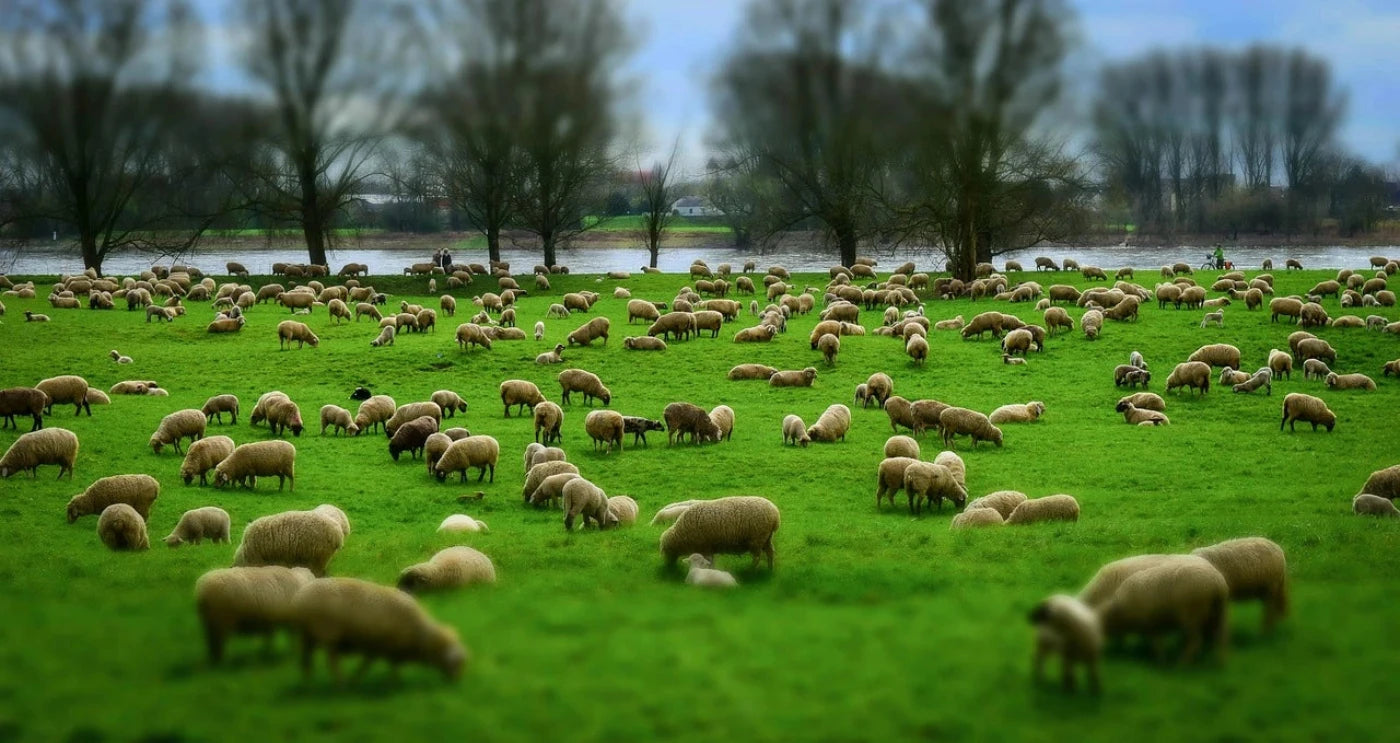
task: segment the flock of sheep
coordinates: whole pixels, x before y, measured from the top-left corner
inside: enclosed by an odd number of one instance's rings
[[[1129,282],[1131,269],[1119,270],[1114,286],[1086,290],[1027,281],[1015,285],[983,263],[974,282],[929,277],[907,263],[879,282],[872,259],[832,268],[828,285],[800,290],[781,266],[770,267],[759,288],[749,276],[695,262],[688,284],[669,301],[640,300],[619,286],[612,296],[626,301],[628,319],[651,323],[644,334],[623,339],[627,350],[659,351],[743,317],[745,307],[728,294],[766,294],[766,307],[751,299],[747,311],[758,323],[734,333],[734,343],[770,342],[786,331],[788,319],[824,308],[808,342],[828,367],[837,362],[843,337],[866,335],[862,312],[880,311],[883,320],[870,334],[898,339],[914,365],[926,363],[931,332],[955,331],[964,339],[999,338],[1003,362],[1021,364],[1056,331],[1074,332],[1075,320],[1058,302],[1083,307],[1078,329],[1091,341],[1103,334],[1105,321],[1133,322],[1145,303],[1214,309],[1201,322],[1224,326],[1223,307],[1237,300],[1254,310],[1272,293],[1272,276],[1227,272],[1209,288],[1221,295],[1210,300],[1183,263],[1161,269],[1165,281],[1150,290]],[[211,659],[219,661],[229,636],[288,628],[303,639],[303,669],[319,647],[336,677],[340,653],[433,665],[455,678],[469,657],[453,629],[430,618],[410,593],[496,581],[491,558],[469,547],[451,547],[403,570],[396,589],[351,578],[325,578],[328,563],[352,532],[346,512],[328,503],[314,509],[265,515],[246,525],[232,566],[200,577],[195,596]],[[1035,674],[1048,656],[1060,655],[1067,687],[1077,665],[1087,666],[1091,687],[1098,689],[1098,661],[1107,638],[1180,634],[1187,660],[1208,640],[1223,648],[1229,600],[1263,600],[1269,629],[1287,609],[1286,561],[1281,547],[1264,538],[1243,538],[1179,555],[1142,555],[1107,564],[1077,596],[1052,595],[1030,613],[1036,632]],[[911,514],[953,503],[952,529],[1079,520],[1079,502],[1065,493],[1032,499],[1008,489],[969,500],[964,460],[952,450],[959,436],[1003,446],[1003,425],[1036,422],[1047,410],[1041,401],[1004,405],[988,414],[930,399],[909,400],[896,394],[891,376],[879,371],[855,388],[853,404],[884,410],[892,429],[876,474],[876,509],[904,490]],[[146,321],[176,321],[193,301],[211,301],[218,314],[208,327],[210,333],[241,332],[253,305],[269,300],[302,315],[321,307],[336,321],[378,320],[372,347],[392,346],[398,333],[435,331],[438,313],[454,318],[458,300],[444,293],[437,311],[401,301],[397,314],[380,312],[388,297],[357,281],[365,268],[351,264],[342,285],[219,284],[187,267],[151,271],[119,283],[93,274],[63,278],[49,297],[55,308],[88,307],[145,309]],[[354,436],[383,431],[391,458],[422,456],[429,477],[494,478],[501,451],[496,438],[443,424],[468,406],[458,393],[442,389],[425,401],[406,403],[357,389],[358,411],[327,404],[320,409],[321,432]],[[561,509],[566,530],[591,523],[602,529],[633,524],[641,512],[635,498],[609,494],[584,477],[559,446],[565,410],[530,381],[510,378],[498,386],[504,417],[531,410],[535,441],[524,450],[526,506]],[[667,565],[685,557],[690,584],[736,587],[735,577],[712,566],[716,554],[747,554],[773,568],[780,511],[765,497],[742,496],[672,503],[657,510],[652,525],[670,525],[659,538]],[[282,439],[237,444],[228,436],[205,434],[214,422],[236,424],[242,406],[234,395],[217,394],[201,407],[167,414],[148,440],[154,454],[174,448],[183,482],[253,488],[262,476],[294,490],[296,447]],[[1240,394],[1266,389],[1295,365],[1333,389],[1375,389],[1373,379],[1330,371],[1339,354],[1329,344],[1300,329],[1253,374],[1241,372],[1241,351],[1228,344],[1207,344],[1170,370],[1165,387],[1207,393],[1213,379]],[[667,405],[660,421],[607,410],[613,395],[601,378],[581,368],[559,373],[560,402],[604,405],[588,413],[583,426],[595,448],[621,451],[627,433],[643,444],[648,431],[666,431],[669,444],[727,441],[736,425],[734,411],[723,404],[709,411],[685,401]],[[23,415],[34,422],[0,457],[0,477],[53,464],[72,479],[79,443],[72,431],[42,425],[54,405],[73,405],[80,414],[111,399],[78,376],[66,375],[0,391],[0,415],[10,427]],[[103,476],[69,501],[67,520],[98,515],[98,538],[111,549],[148,549],[147,523],[160,486],[149,474]],[[1331,295],[1344,307],[1394,306],[1387,282],[1397,264],[1382,259],[1372,277],[1347,270],[1301,297],[1273,297],[1270,320],[1400,332],[1381,316],[1331,315],[1320,304]],[[452,335],[462,352],[528,337],[516,324],[516,299],[526,294],[504,264],[453,266],[445,281],[456,290],[489,275],[499,289],[473,298],[480,311]],[[1128,424],[1168,425],[1165,398],[1146,390],[1153,376],[1142,354],[1136,352],[1113,372],[1115,386],[1138,388],[1115,405]],[[995,310],[933,322],[918,293],[937,299],[967,297],[1038,303],[1044,326]],[[851,426],[851,408],[835,402],[810,426],[794,414],[781,420],[784,445],[843,441]],[[230,540],[230,514],[210,505],[185,512],[165,540],[168,545]],[[261,395],[247,419],[279,436],[304,430],[300,406],[280,391]],[[1353,501],[1355,513],[1395,517],[1400,485],[1399,465],[1374,473]],[[784,370],[747,362],[728,371],[729,380],[766,380],[771,387],[811,387],[818,368]],[[1295,392],[1284,397],[1281,427],[1300,421],[1332,431],[1337,418],[1320,398]],[[559,364],[570,347],[608,341],[611,321],[594,316],[535,361]],[[301,321],[284,320],[276,326],[280,348],[319,346],[319,337]],[[600,295],[573,291],[548,309],[546,320],[590,312]],[[110,395],[164,395],[154,380],[126,380],[110,388]],[[443,520],[442,532],[486,532],[485,523],[460,513]],[[945,450],[924,462],[916,437],[937,428]],[[35,287],[0,280],[13,296],[34,297]],[[536,266],[535,290],[548,290],[550,269]],[[1089,278],[1108,279],[1105,271],[1064,262]],[[132,358],[112,350],[113,363],[127,365]],[[1037,259],[1040,270],[1061,270],[1053,261]],[[1381,370],[1400,376],[1400,358]]]

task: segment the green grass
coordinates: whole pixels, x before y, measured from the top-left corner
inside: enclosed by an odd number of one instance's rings
[[[0,327],[0,386],[27,385],[60,372],[81,374],[103,390],[121,379],[154,379],[171,391],[168,398],[123,397],[79,419],[63,408],[47,422],[73,429],[83,442],[75,480],[54,481],[55,467],[0,482],[1,543],[0,740],[372,740],[376,739],[753,741],[962,739],[1231,740],[1380,740],[1391,734],[1395,717],[1381,700],[1400,665],[1400,648],[1386,639],[1395,625],[1400,524],[1353,517],[1349,501],[1369,472],[1400,461],[1400,381],[1379,376],[1382,362],[1400,355],[1400,339],[1364,331],[1321,331],[1340,351],[1339,371],[1365,371],[1381,384],[1378,392],[1329,392],[1297,373],[1271,395],[1169,396],[1170,428],[1130,428],[1113,411],[1112,369],[1137,348],[1148,357],[1159,393],[1172,365],[1206,342],[1234,342],[1252,370],[1294,329],[1237,305],[1227,308],[1225,329],[1199,329],[1200,312],[1145,307],[1138,324],[1109,324],[1097,343],[1076,334],[1054,338],[1023,367],[1003,366],[995,343],[935,332],[928,366],[913,368],[893,339],[846,337],[833,370],[806,343],[816,315],[798,318],[770,345],[734,345],[729,338],[749,317],[711,338],[673,344],[665,353],[624,352],[625,302],[610,296],[618,283],[638,297],[669,301],[686,276],[662,275],[601,282],[590,276],[552,277],[553,290],[523,299],[518,313],[527,331],[564,292],[590,288],[605,295],[590,313],[613,319],[611,343],[565,352],[567,364],[595,371],[612,389],[614,410],[656,418],[671,400],[734,407],[738,423],[731,443],[670,447],[655,433],[649,446],[606,455],[590,451],[578,401],[566,411],[564,446],[583,474],[611,493],[636,496],[644,515],[632,529],[564,533],[559,512],[522,508],[520,454],[532,435],[528,418],[503,418],[496,387],[504,378],[528,378],[557,400],[556,368],[530,361],[586,319],[549,320],[545,342],[498,343],[492,351],[460,352],[451,329],[470,315],[470,300],[435,333],[402,336],[393,348],[371,349],[372,323],[332,325],[322,309],[309,318],[321,347],[279,352],[272,329],[287,313],[259,305],[240,336],[206,335],[207,305],[170,325],[147,324],[139,313],[53,310],[44,301],[8,299]],[[474,662],[455,685],[425,667],[409,667],[396,684],[381,665],[359,686],[335,687],[320,662],[311,682],[301,680],[287,638],[265,659],[255,641],[234,642],[227,667],[208,666],[191,601],[196,577],[231,562],[234,544],[169,549],[158,543],[185,509],[216,504],[232,513],[236,535],[256,516],[327,502],[344,507],[355,528],[330,571],[382,582],[455,540],[434,533],[440,519],[459,510],[488,521],[492,533],[463,539],[496,561],[498,586],[425,598],[430,612],[460,629]],[[1229,658],[1166,668],[1131,653],[1106,660],[1101,700],[1031,685],[1029,607],[1052,592],[1077,590],[1103,562],[1134,553],[1185,550],[1242,535],[1268,535],[1289,553],[1293,612],[1274,637],[1261,637],[1257,604],[1233,610]],[[883,411],[857,409],[846,442],[801,449],[781,447],[780,420],[794,412],[809,422],[878,369],[892,374],[898,394],[981,409],[1039,398],[1049,410],[1038,424],[1006,426],[1004,449],[959,445],[973,496],[1011,487],[1035,496],[1070,492],[1083,506],[1080,522],[950,533],[951,510],[920,516],[873,506],[874,473],[890,428]],[[270,438],[245,420],[259,393],[287,391],[311,425],[300,438],[295,491],[188,488],[178,481],[179,455],[153,455],[145,442],[163,415],[220,393],[237,393],[245,409],[238,425],[211,426],[241,443]],[[383,437],[322,438],[313,422],[324,403],[355,407],[346,395],[360,383],[409,403],[447,387],[467,397],[471,411],[452,422],[501,441],[495,484],[438,484],[417,460],[390,461]],[[746,556],[720,558],[744,586],[725,595],[693,590],[661,566],[651,514],[669,500],[762,494],[783,509],[776,572],[748,571]],[[96,540],[94,517],[66,525],[64,502],[99,476],[149,472],[164,486],[151,518],[151,552],[111,554]],[[1281,398],[1295,389],[1323,396],[1340,417],[1335,432],[1278,432]],[[724,380],[728,367],[745,361],[821,369],[813,389],[782,389]],[[1031,305],[928,302],[935,320],[994,308],[1035,319]],[[381,290],[436,306],[422,280],[371,277]],[[1303,291],[1330,272],[1277,273],[1280,293]],[[49,324],[25,324],[23,309],[49,312]],[[113,347],[136,359],[118,368],[105,355]],[[463,506],[455,498],[480,487],[488,497]],[[796,286],[822,285],[824,276],[798,276]],[[941,448],[926,436],[925,459]]]
[[[707,233],[727,233],[731,231],[729,227],[721,223],[716,218],[701,218],[674,216],[668,224],[668,229],[672,232]],[[593,229],[605,232],[627,232],[642,231],[644,215],[623,215],[603,218],[597,217],[587,217],[589,221],[595,224]]]
[[[240,228],[236,229],[217,229],[205,231],[204,236],[230,238],[258,237],[302,238],[303,232],[299,229],[294,228],[282,229],[260,228]],[[382,234],[388,231],[380,228],[336,228],[328,231],[338,237],[355,237]]]

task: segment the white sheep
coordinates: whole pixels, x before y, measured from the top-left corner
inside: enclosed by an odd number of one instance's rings
[[[173,446],[177,454],[183,454],[180,443],[183,438],[190,438],[192,442],[202,438],[206,429],[207,420],[203,411],[195,409],[183,409],[167,415],[161,421],[157,429],[151,436],[148,442],[154,453],[158,454],[167,445]]]
[[[987,526],[1001,526],[1004,522],[1003,517],[995,509],[982,507],[976,508],[970,506],[962,512],[957,514],[950,522],[950,530],[957,530]]]
[[[1256,599],[1264,603],[1264,632],[1272,632],[1278,621],[1286,614],[1288,605],[1287,570],[1286,557],[1281,547],[1270,540],[1257,537],[1230,540],[1194,550],[1192,554],[1203,558],[1209,562],[1225,577],[1232,601]]]
[[[989,508],[997,511],[1003,520],[1010,517],[1017,507],[1028,499],[1026,495],[1018,491],[1010,490],[1001,490],[975,499],[967,504],[966,509],[970,511],[979,508]]]
[[[201,575],[195,586],[196,608],[202,625],[211,662],[217,663],[222,660],[228,636],[235,634],[263,634],[270,648],[273,631],[291,625],[290,609],[292,600],[299,589],[315,579],[307,568],[289,568],[281,566],[260,566],[211,570]]]
[[[164,540],[169,547],[177,547],[187,542],[199,545],[204,538],[216,543],[227,543],[230,539],[231,522],[229,514],[221,508],[211,506],[188,510],[181,517],[175,528]]]
[[[783,441],[785,445],[789,443],[805,447],[810,443],[811,439],[807,432],[806,425],[799,416],[789,414],[785,417],[782,424],[783,436]]]
[[[1038,401],[1032,401],[1024,404],[1013,404],[1001,406],[992,412],[988,418],[990,423],[997,424],[1002,423],[1035,422],[1045,412],[1045,403]]]
[[[59,428],[48,428],[25,433],[15,440],[0,458],[0,478],[7,478],[20,471],[28,471],[37,479],[37,467],[51,464],[60,466],[59,480],[66,471],[71,481],[73,476],[74,466],[79,449],[78,437],[70,430]]]
[[[288,567],[305,567],[317,576],[325,575],[327,565],[343,544],[346,536],[345,527],[334,517],[323,511],[288,511],[258,518],[248,524],[234,558],[234,567],[281,565]]]
[[[490,482],[494,482],[494,472],[499,456],[499,444],[494,437],[483,435],[474,435],[454,442],[438,461],[435,470],[435,475],[439,481],[445,481],[448,475],[456,471],[459,475],[459,482],[466,482],[466,469],[475,468],[479,470],[478,483],[490,472]]]
[[[72,497],[66,507],[67,522],[71,524],[83,516],[101,513],[108,506],[118,503],[123,503],[131,507],[144,519],[148,519],[153,504],[159,495],[160,487],[156,478],[143,474],[105,476],[92,483],[82,493]]]
[[[180,476],[187,486],[192,484],[194,477],[198,476],[202,485],[207,485],[207,473],[212,470],[232,453],[235,447],[234,441],[229,436],[209,436],[193,442],[187,449],[180,468]]]
[[[690,566],[686,578],[687,584],[710,588],[729,588],[738,587],[738,582],[731,573],[712,568],[712,562],[700,554],[692,554],[684,561]]]
[[[401,571],[397,584],[399,589],[411,593],[449,589],[480,583],[496,583],[496,574],[494,566],[487,555],[469,547],[455,546],[441,550],[432,556],[429,561],[410,566]]]
[[[115,551],[142,551],[149,548],[149,544],[145,519],[134,508],[124,503],[114,503],[105,507],[100,514],[97,526],[97,534],[104,545]]]
[[[1095,694],[1100,693],[1099,663],[1103,645],[1103,633],[1099,618],[1090,607],[1074,597],[1063,595],[1054,595],[1044,600],[1033,609],[1029,617],[1036,630],[1036,647],[1033,663],[1033,678],[1038,683],[1043,680],[1045,659],[1052,655],[1060,655],[1062,684],[1066,691],[1073,690],[1075,683],[1075,666],[1085,665],[1090,691]]]
[[[490,533],[486,523],[464,514],[454,514],[445,518],[438,528],[438,532],[461,533]]]
[[[1179,556],[1183,558],[1146,568],[1127,577],[1098,611],[1105,635],[1111,638],[1131,634],[1141,634],[1151,637],[1175,630],[1184,636],[1181,655],[1182,663],[1196,656],[1206,638],[1212,638],[1223,658],[1227,641],[1229,587],[1222,574],[1205,559],[1192,556]]]
[[[285,485],[294,490],[294,472],[296,449],[289,441],[274,441],[252,442],[237,447],[215,467],[215,487],[221,487],[235,482],[247,488],[256,488],[256,477],[277,475],[279,479],[279,491]]]
[[[1006,519],[1007,524],[1023,524],[1044,521],[1078,521],[1080,511],[1078,503],[1072,496],[1060,494],[1027,500],[1019,504]]]
[[[773,568],[775,552],[772,540],[780,525],[780,515],[776,506],[765,498],[754,496],[734,496],[699,502],[684,511],[674,524],[661,535],[660,546],[666,565],[672,565],[680,556],[698,553],[711,560],[716,553],[750,553],[753,559],[753,567],[757,568],[761,556],[766,555],[769,569]]]
[[[615,522],[608,514],[608,498],[602,489],[585,479],[578,477],[570,480],[565,484],[562,492],[563,506],[565,513],[564,524],[566,531],[571,531],[576,518],[582,517],[582,526],[586,527],[591,520],[600,530],[606,529]]]
[[[681,501],[668,504],[659,509],[651,521],[650,525],[662,525],[674,522],[683,513],[696,503],[701,502],[700,500],[691,499],[689,500]]]

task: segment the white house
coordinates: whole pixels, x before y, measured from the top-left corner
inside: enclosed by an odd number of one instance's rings
[[[683,197],[675,201],[672,205],[672,211],[674,216],[697,217],[714,216],[717,212],[702,199],[697,197]]]

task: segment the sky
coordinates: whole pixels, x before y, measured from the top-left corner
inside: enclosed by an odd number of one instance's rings
[[[1396,164],[1400,147],[1400,0],[1066,0],[1078,14],[1074,69],[1090,71],[1103,62],[1137,56],[1154,49],[1209,45],[1235,50],[1259,42],[1302,47],[1332,63],[1335,81],[1349,92],[1349,108],[1339,135],[1344,148],[1375,163]],[[703,164],[706,137],[713,130],[708,117],[708,82],[741,19],[748,0],[624,0],[625,14],[637,34],[637,49],[626,70],[633,112],[640,129],[634,139],[642,149],[642,162],[666,155],[672,142],[679,140],[683,166],[694,172]],[[239,0],[195,0],[215,26],[211,35],[212,80],[228,80],[216,69],[229,64],[238,34],[225,24],[227,3]]]

